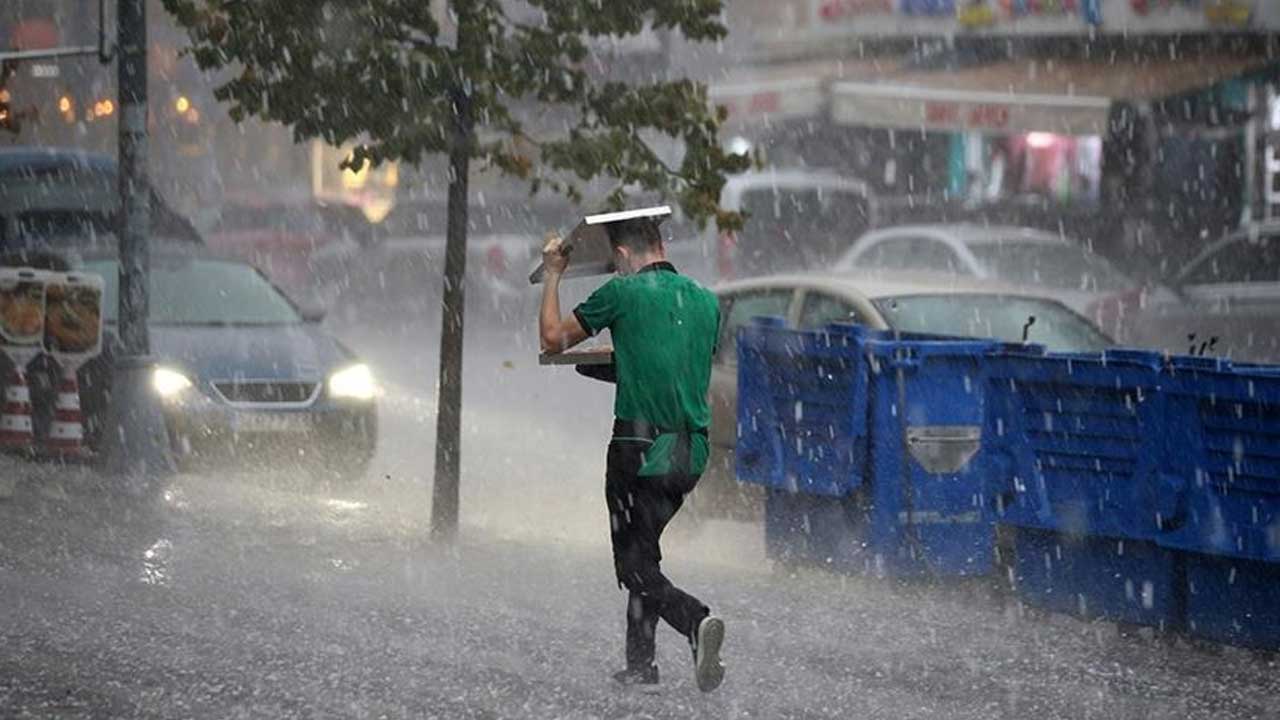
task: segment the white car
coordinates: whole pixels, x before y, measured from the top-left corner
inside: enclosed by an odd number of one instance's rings
[[[756,316],[782,317],[789,328],[819,328],[837,322],[861,324],[873,329],[965,337],[990,338],[1015,343],[1025,340],[1061,352],[1098,352],[1114,343],[1089,320],[1055,299],[997,283],[945,275],[882,273],[874,275],[840,274],[809,274],[777,275],[725,283],[715,288],[721,304],[721,335],[713,364],[709,395],[712,421],[709,433],[711,456],[707,471],[690,501],[698,516],[730,516],[749,519],[759,516],[760,487],[737,484],[734,470],[737,418],[737,330]]]
[[[1237,230],[1209,246],[1178,273],[1173,285],[1182,297],[1149,303],[1133,322],[1139,342],[1176,353],[1194,352],[1229,357],[1237,361],[1280,362],[1280,223],[1253,225]]]
[[[835,263],[836,271],[905,272],[923,272],[997,281],[1013,287],[1034,288],[1034,292],[1052,297],[1094,319],[1096,305],[1102,299],[1132,290],[1139,285],[1105,259],[1069,237],[1024,227],[969,224],[921,224],[890,227],[866,233]]]

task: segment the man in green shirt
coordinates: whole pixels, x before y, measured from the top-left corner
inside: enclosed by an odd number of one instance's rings
[[[558,353],[607,328],[612,336],[616,377],[615,422],[607,456],[606,489],[615,569],[619,583],[629,591],[626,642],[626,668],[613,676],[623,684],[656,684],[659,676],[654,662],[656,621],[661,618],[688,639],[693,650],[697,685],[704,693],[720,686],[724,671],[719,656],[725,626],[702,602],[676,587],[661,572],[660,536],[706,467],[709,450],[707,431],[710,421],[707,393],[720,320],[716,295],[679,274],[667,260],[658,225],[650,218],[636,218],[606,225],[617,274],[566,317],[561,315],[558,292],[560,279],[569,261],[558,236],[550,235],[543,252],[545,283],[539,321],[542,349]]]

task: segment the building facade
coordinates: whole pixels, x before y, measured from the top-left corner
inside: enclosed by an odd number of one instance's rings
[[[1117,255],[1158,253],[1162,262],[1176,264],[1209,239],[1241,223],[1276,217],[1280,158],[1277,154],[1280,3],[1244,0],[736,0],[728,4],[736,37],[737,67],[713,79],[712,97],[729,109],[732,131],[764,149],[772,164],[826,165],[868,181],[882,198],[884,221],[953,218],[1019,221],[1069,230]]]

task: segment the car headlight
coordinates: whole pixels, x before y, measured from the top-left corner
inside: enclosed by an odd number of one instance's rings
[[[377,390],[370,368],[364,364],[357,364],[344,369],[333,374],[329,379],[328,386],[330,396],[336,398],[345,398],[363,400],[368,400],[375,397]]]
[[[175,397],[193,386],[191,380],[181,373],[170,368],[158,367],[153,371],[152,384],[155,391],[161,398],[168,399]]]

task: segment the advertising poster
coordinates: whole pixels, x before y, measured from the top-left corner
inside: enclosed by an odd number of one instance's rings
[[[67,274],[50,276],[45,293],[45,304],[46,308],[43,338],[45,351],[56,356],[92,356],[98,354],[101,348],[103,324],[102,307],[102,280],[94,276]]]
[[[45,297],[45,286],[43,278],[33,271],[9,270],[0,275],[0,344],[10,347],[36,347],[40,345],[44,329]]]

